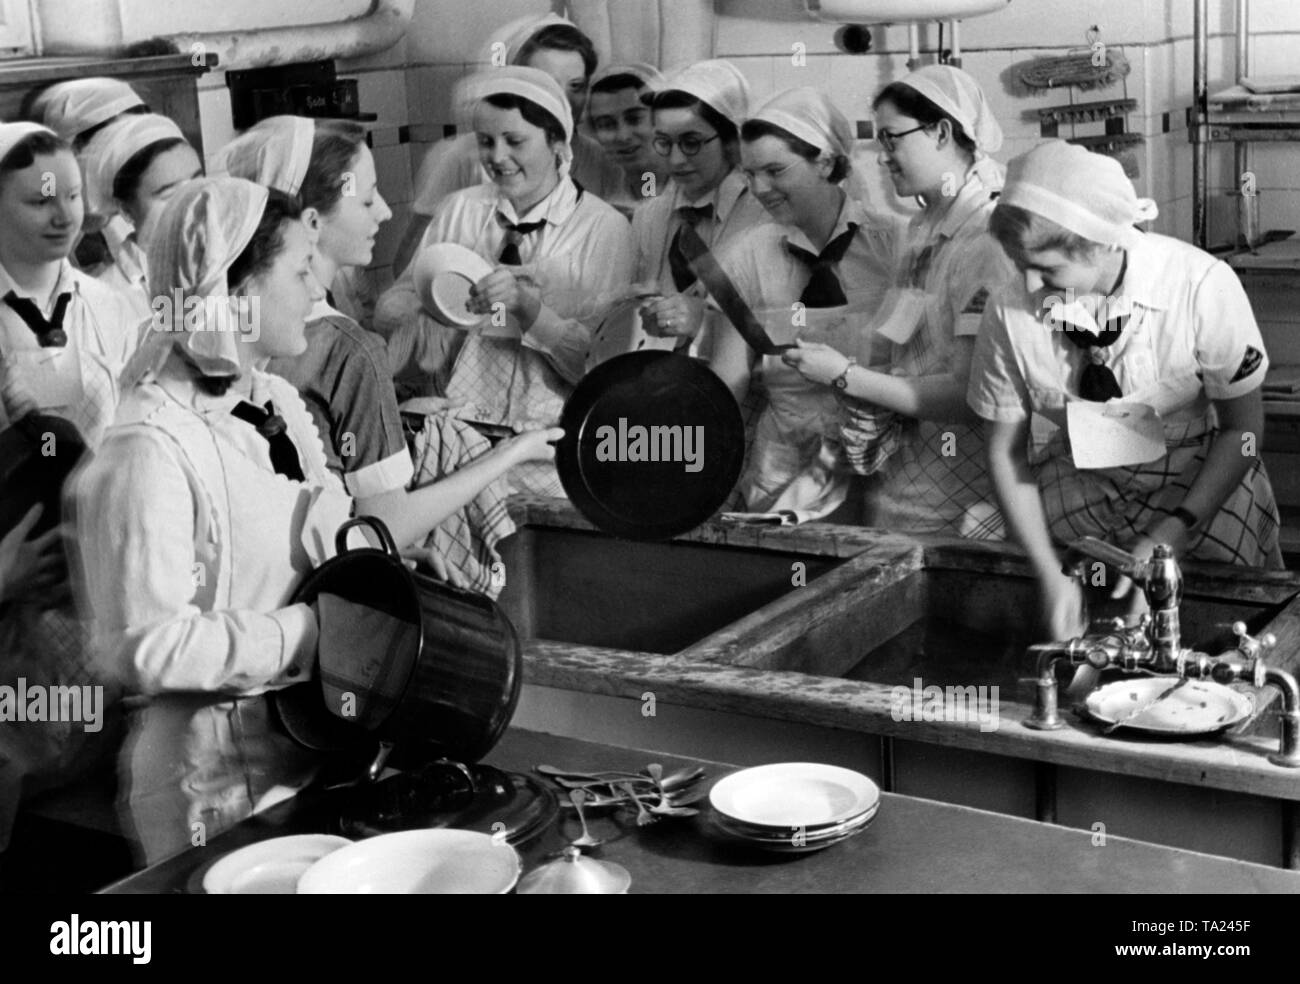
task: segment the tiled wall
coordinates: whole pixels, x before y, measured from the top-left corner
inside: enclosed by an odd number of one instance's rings
[[[1144,134],[1147,143],[1138,150],[1138,189],[1156,200],[1162,213],[1154,228],[1187,239],[1191,234],[1191,152],[1184,113],[1192,98],[1192,5],[1190,0],[1014,0],[1002,11],[965,22],[961,27],[963,65],[982,85],[1006,134],[1001,160],[1028,149],[1040,138],[1035,109],[1071,102],[1124,96],[1138,100],[1127,129]],[[396,213],[378,242],[373,274],[386,280],[393,252],[410,216],[411,178],[427,150],[452,122],[449,103],[451,85],[468,70],[489,33],[512,19],[552,9],[547,0],[499,0],[475,8],[458,0],[418,0],[410,30],[399,45],[370,58],[339,62],[339,73],[359,80],[362,108],[380,115],[373,141],[382,190]],[[866,120],[872,93],[906,72],[907,31],[902,25],[873,27],[873,51],[864,55],[843,54],[834,45],[835,26],[804,17],[801,0],[715,0],[715,54],[733,60],[749,78],[756,101],[792,84],[822,86],[853,120]],[[1132,66],[1130,74],[1113,86],[1087,93],[1075,90],[1026,93],[1012,77],[1012,67],[1039,55],[1059,55],[1086,43],[1085,33],[1093,23],[1100,27],[1103,42],[1120,47]],[[1256,145],[1252,164],[1258,176],[1265,227],[1300,228],[1300,147]],[[1253,70],[1257,75],[1294,71],[1293,51],[1300,35],[1300,5],[1291,0],[1251,0]],[[1236,185],[1230,147],[1214,147],[1211,153],[1211,238],[1222,239],[1231,235],[1235,203],[1223,193]],[[1211,2],[1210,82],[1212,90],[1231,84],[1233,71],[1233,2]],[[206,148],[212,153],[233,134],[223,72],[203,78],[200,95]],[[880,175],[870,143],[863,145],[858,168],[881,202],[897,203]],[[939,41],[937,24],[922,25],[923,61],[932,62]],[[1100,124],[1087,124],[1079,133],[1100,132]]]

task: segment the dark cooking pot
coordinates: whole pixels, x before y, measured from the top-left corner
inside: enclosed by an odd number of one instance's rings
[[[370,753],[377,741],[420,748],[432,755],[466,763],[476,762],[495,745],[515,712],[522,678],[522,663],[516,631],[493,600],[411,571],[405,566],[385,525],[372,517],[360,517],[343,524],[336,535],[336,555],[309,574],[294,595],[292,602],[333,604],[335,613],[348,604],[404,630],[386,635],[352,638],[347,624],[321,636],[319,669],[311,681],[272,693],[269,699],[285,731],[302,745],[319,751]],[[350,528],[368,525],[382,542],[382,548],[348,549],[346,541]],[[336,698],[342,690],[357,699],[345,718]]]

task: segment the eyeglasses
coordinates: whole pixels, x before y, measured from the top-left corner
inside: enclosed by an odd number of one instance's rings
[[[882,147],[887,152],[893,152],[898,141],[905,136],[928,128],[932,124],[922,124],[913,128],[895,133],[885,130],[878,131],[876,138]]]
[[[651,146],[660,156],[667,157],[671,155],[674,146],[679,147],[685,156],[692,157],[698,154],[704,145],[720,138],[718,134],[705,138],[689,133],[679,138],[675,141],[671,138],[657,134],[651,141]]]

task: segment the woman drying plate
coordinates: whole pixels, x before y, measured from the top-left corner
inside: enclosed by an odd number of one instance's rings
[[[421,311],[411,279],[405,277],[385,295],[412,314],[388,342],[395,377],[421,395],[431,393],[464,403],[455,414],[463,419],[520,429],[557,422],[572,386],[580,377],[594,327],[608,308],[626,293],[632,275],[633,251],[628,223],[612,206],[577,187],[569,175],[573,121],[568,101],[553,78],[537,69],[506,66],[475,75],[466,81],[480,157],[493,182],[456,192],[441,203],[420,246],[453,242],[477,253],[496,267],[474,285],[469,310],[492,324],[493,332],[442,327]],[[511,473],[512,490],[557,496],[565,494],[553,467],[540,466]]]
[[[988,423],[989,467],[1008,525],[1028,554],[1040,582],[1045,618],[1055,638],[1068,639],[1082,629],[1079,583],[1062,575],[1054,546],[1089,534],[1112,542],[1145,560],[1159,542],[1171,545],[1179,557],[1279,569],[1278,512],[1259,452],[1264,422],[1260,389],[1269,363],[1243,287],[1226,263],[1172,238],[1137,231],[1133,224],[1154,217],[1154,203],[1139,199],[1118,162],[1061,141],[1049,141],[1013,161],[990,227],[1024,276],[988,305],[968,388],[970,405]],[[1036,475],[1029,468],[1026,445],[1030,412],[1039,413],[1061,427]],[[1125,433],[1137,451],[1096,437],[1125,418],[1135,422]]]

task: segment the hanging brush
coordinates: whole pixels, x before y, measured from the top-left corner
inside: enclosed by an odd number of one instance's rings
[[[1100,29],[1095,25],[1086,32],[1089,47],[1069,50],[1065,55],[1036,58],[1015,68],[1016,77],[1029,89],[1038,90],[1071,86],[1083,90],[1101,88],[1112,84],[1128,75],[1132,68],[1122,51],[1104,45],[1100,40]]]

